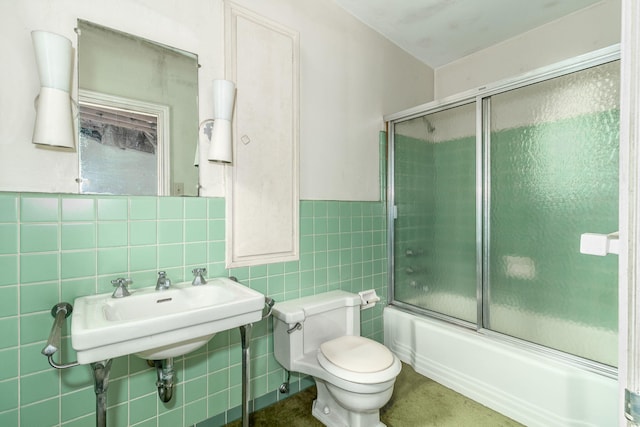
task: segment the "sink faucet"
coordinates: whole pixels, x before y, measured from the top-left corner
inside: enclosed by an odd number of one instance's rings
[[[165,271],[162,271],[158,272],[158,277],[156,286],[155,290],[166,290],[170,288],[171,284],[171,280],[166,276],[166,272]]]
[[[126,297],[130,295],[127,286],[133,283],[132,279],[118,278],[111,281],[112,285],[116,288],[111,296],[114,298],[119,298]]]
[[[197,268],[192,270],[192,272],[194,276],[192,283],[193,286],[202,285],[207,283],[206,279],[204,277],[207,271],[206,268]]]

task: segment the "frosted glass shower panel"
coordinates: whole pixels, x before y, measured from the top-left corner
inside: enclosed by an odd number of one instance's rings
[[[394,300],[471,322],[476,322],[476,246],[475,193],[476,189],[475,166],[475,104],[468,104],[396,123],[394,129],[394,200],[398,213],[394,229]]]
[[[580,253],[580,234],[588,231],[606,234],[618,229],[619,66],[616,61],[490,97],[489,175],[487,179],[488,195],[488,285],[484,291],[488,308],[485,312],[484,326],[499,332],[606,364],[615,365],[617,357],[617,256],[594,257]]]

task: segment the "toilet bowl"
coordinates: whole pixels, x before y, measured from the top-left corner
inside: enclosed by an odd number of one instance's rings
[[[274,307],[274,351],[276,360],[287,370],[312,376],[316,382],[317,396],[312,408],[312,414],[326,426],[368,427],[384,426],[379,419],[379,409],[391,399],[395,380],[401,369],[401,361],[387,348],[378,342],[360,336],[360,296],[342,291],[333,291],[313,296],[277,303]]]

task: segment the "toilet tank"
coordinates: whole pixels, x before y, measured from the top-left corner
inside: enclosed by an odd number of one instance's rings
[[[331,291],[322,294],[276,303],[273,308],[274,324],[274,355],[277,361],[288,370],[292,370],[292,362],[311,352],[314,356],[321,343],[345,335],[360,335],[360,308],[361,300],[359,295],[341,291]],[[301,329],[295,329],[288,333],[299,322]]]

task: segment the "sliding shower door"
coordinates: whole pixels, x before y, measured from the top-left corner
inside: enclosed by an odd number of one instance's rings
[[[395,139],[394,196],[397,213],[394,243],[395,300],[415,307],[440,313],[462,320],[475,322],[477,316],[476,195],[476,168],[475,103],[470,103],[400,122],[395,125]]]
[[[619,62],[613,62],[493,96],[485,101],[490,112],[490,131],[488,135],[488,163],[486,221],[488,231],[485,297],[486,305],[484,327],[502,333],[603,363],[615,366],[617,358],[617,255],[592,256],[579,253],[581,233],[590,232],[606,234],[618,231],[619,81]]]
[[[484,333],[495,333],[540,347],[604,365],[617,365],[617,255],[595,256],[579,253],[582,233],[608,234],[618,230],[619,61],[606,59],[564,72],[546,73],[553,78],[537,78],[521,84],[513,83],[449,105],[441,104],[391,120],[390,205],[391,276],[394,304],[468,326]]]

